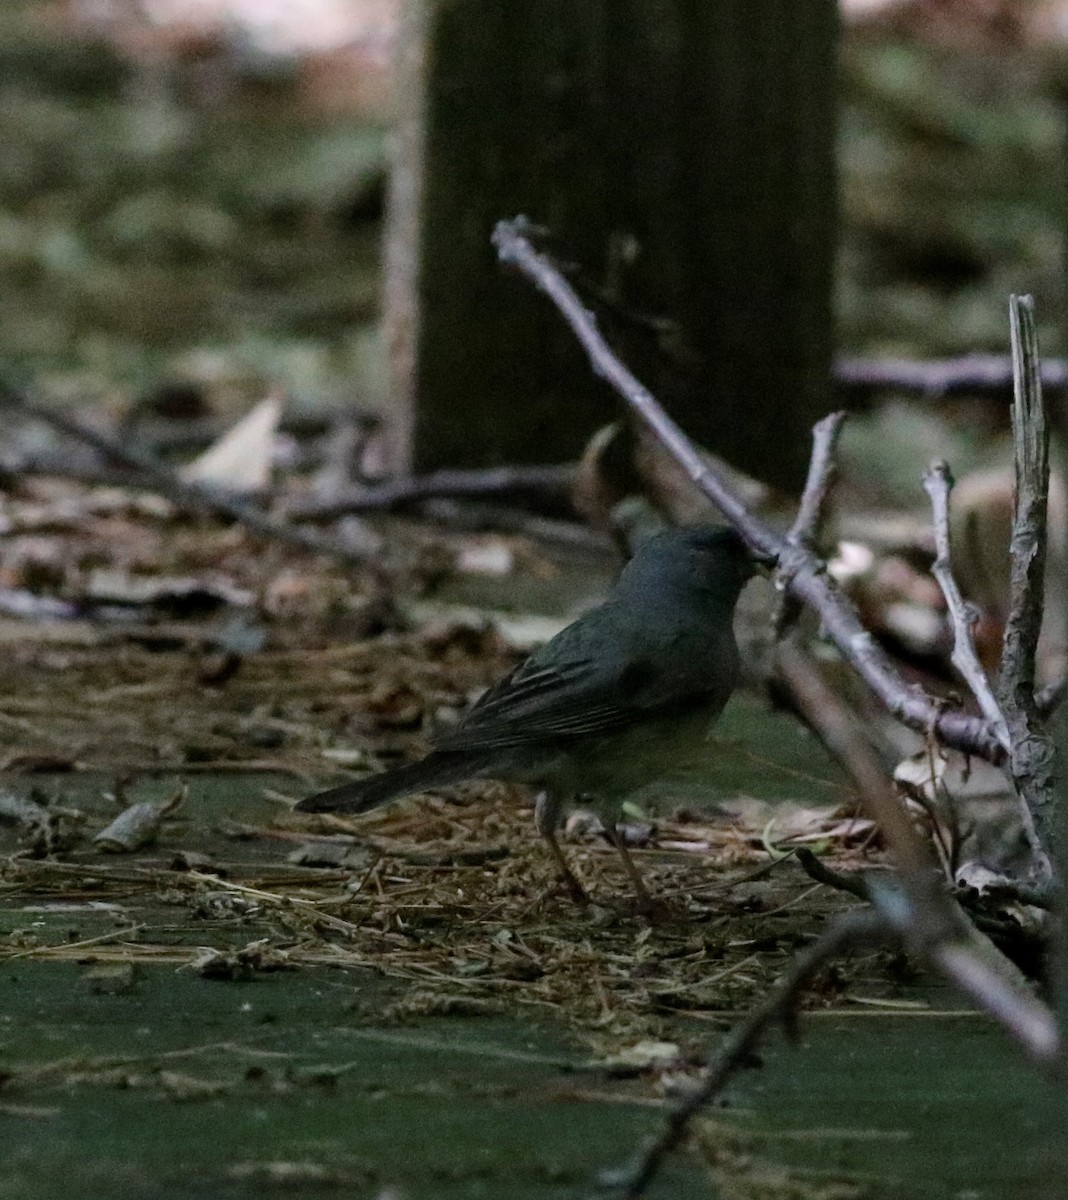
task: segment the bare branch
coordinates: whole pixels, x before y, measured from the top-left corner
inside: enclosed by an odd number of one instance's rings
[[[1009,750],[1009,734],[1005,719],[976,651],[972,633],[977,614],[964,599],[952,571],[950,540],[949,499],[954,482],[948,463],[940,460],[932,463],[923,479],[923,485],[931,500],[936,551],[936,557],[931,569],[945,598],[954,634],[954,641],[951,661],[966,683],[1005,750]]]
[[[1036,652],[1043,616],[1049,474],[1049,435],[1040,376],[1040,363],[1032,299],[1028,296],[1014,296],[1009,300],[1014,372],[1014,398],[1012,416],[1016,479],[1011,554],[1010,607],[1004,634],[999,691],[1011,738],[1009,766],[1017,789],[1031,814],[1037,836],[1046,855],[1050,853],[1054,806],[1054,745],[1042,722],[1035,701]],[[1048,857],[1041,867],[1050,875]]]
[[[770,1026],[780,1022],[790,1028],[801,991],[823,967],[844,951],[890,941],[918,956],[1003,1025],[1038,1063],[1051,1068],[1059,1063],[1061,1050],[1056,1026],[1051,1012],[1035,998],[984,937],[971,928],[958,912],[954,927],[928,937],[925,925],[911,909],[908,898],[891,884],[872,884],[874,907],[854,910],[832,924],[814,944],[799,954],[762,1003],[726,1036],[702,1081],[669,1115],[664,1130],[621,1181],[620,1194],[627,1200],[640,1200],[670,1154],[684,1141],[694,1118],[721,1092],[731,1077],[744,1065]]]
[[[749,512],[745,505],[729,490],[683,431],[666,413],[645,386],[636,379],[609,348],[598,328],[595,316],[584,307],[576,292],[547,256],[535,250],[529,236],[533,231],[526,219],[521,217],[513,221],[499,221],[492,236],[501,261],[515,266],[530,278],[554,303],[568,322],[588,356],[595,373],[613,387],[685,470],[694,482],[741,532],[752,549],[770,558],[777,555],[781,539]]]
[[[1011,544],[1011,582],[1010,609],[1004,632],[1001,681],[1002,692],[1014,708],[1033,713],[1036,650],[1042,621],[1046,544],[1047,503],[1049,483],[1049,438],[1039,370],[1039,357],[1032,298],[1015,296],[1009,301],[1014,373],[1013,434],[1015,457],[1014,517]]]
[[[780,643],[776,651],[776,674],[803,717],[856,786],[865,813],[878,825],[896,862],[905,872],[923,878],[922,891],[930,892],[929,880],[936,877],[936,863],[914,826],[905,806],[894,790],[873,749],[853,723],[841,700],[827,684],[811,655],[793,641]]]
[[[960,357],[938,360],[840,358],[835,364],[834,377],[839,389],[845,392],[893,391],[933,397],[967,394],[1000,399],[1011,394],[1013,382],[1012,360],[1004,355],[970,354]],[[1041,380],[1045,388],[1063,391],[1068,385],[1068,360],[1048,360],[1041,365]]]
[[[1008,724],[976,652],[972,632],[975,619],[974,609],[964,600],[952,571],[950,540],[949,501],[953,480],[949,467],[944,461],[935,461],[924,476],[924,487],[931,500],[936,549],[936,558],[931,569],[940,586],[946,601],[954,634],[954,642],[951,660],[969,688],[1011,759],[1014,752]],[[1038,833],[1032,811],[1022,792],[1017,790],[1022,827],[1036,864],[1047,874],[1049,867],[1046,849]]]
[[[859,785],[864,804],[878,822],[902,869],[900,887],[871,880],[875,910],[851,914],[796,960],[789,972],[763,1003],[729,1035],[701,1086],[672,1113],[666,1129],[624,1183],[627,1200],[639,1200],[664,1160],[687,1134],[690,1121],[742,1064],[769,1024],[790,1014],[797,992],[826,961],[846,946],[892,936],[931,965],[994,1016],[1041,1062],[1050,1063],[1060,1055],[1058,1036],[1052,1014],[1036,1000],[991,945],[969,925],[958,907],[940,889],[928,847],[919,838],[869,747],[836,720],[816,726]],[[921,732],[937,735],[944,742],[999,762],[1004,756],[1003,744],[989,721],[944,712],[929,696],[910,690],[864,628],[853,606],[829,585],[821,562],[798,541],[783,538],[757,518],[702,458],[681,429],[611,351],[590,314],[552,262],[532,246],[527,221],[499,222],[493,238],[501,260],[517,266],[556,304],[582,344],[596,373],[611,385],[759,555],[776,560],[779,578],[790,593],[818,611],[828,636],[896,717]],[[791,688],[804,696],[804,712],[819,712],[824,700],[819,675],[801,659],[791,662],[789,647],[781,647]]]
[[[874,905],[901,940],[905,950],[925,962],[1007,1030],[1034,1061],[1049,1066],[1062,1065],[1061,1045],[1053,1012],[1037,998],[1024,976],[991,942],[970,923],[958,905],[948,900],[940,906],[938,926],[929,920],[930,907],[916,908],[916,896],[890,882],[873,876],[868,879]]]
[[[1017,970],[993,945],[987,936],[962,919],[959,938],[938,943],[928,949],[926,956],[930,966],[981,1009],[997,1021],[1036,1062],[1047,1065],[1056,1065],[1062,1054],[1056,1023],[1051,1010],[1035,996]]]
[[[514,265],[554,302],[583,346],[596,373],[608,382],[685,470],[698,488],[715,504],[757,554],[777,561],[784,587],[819,613],[825,632],[894,717],[916,731],[934,730],[945,744],[998,763],[1004,756],[1003,748],[986,721],[960,712],[946,710],[921,691],[907,685],[890,659],[861,622],[854,606],[837,591],[818,558],[801,547],[789,546],[780,535],[751,512],[700,455],[693,443],[611,350],[597,328],[595,317],[584,308],[576,293],[547,256],[537,251],[528,236],[529,224],[522,218],[498,223],[493,240],[502,261]]]

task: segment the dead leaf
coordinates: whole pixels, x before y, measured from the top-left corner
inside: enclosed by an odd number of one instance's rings
[[[93,839],[94,845],[105,852],[118,853],[131,852],[154,841],[160,832],[164,819],[178,808],[186,798],[189,789],[182,787],[166,801],[151,801],[134,804],[127,808]]]
[[[251,494],[264,491],[270,484],[276,438],[283,405],[280,394],[273,393],[257,405],[240,421],[229,430],[205,452],[181,469],[180,476],[185,482],[204,484],[237,494]]]

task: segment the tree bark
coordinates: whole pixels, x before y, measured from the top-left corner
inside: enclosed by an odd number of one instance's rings
[[[410,0],[401,41],[400,117],[387,232],[387,318],[397,401],[398,457],[417,469],[573,458],[614,409],[603,387],[588,378],[574,345],[542,302],[495,265],[489,238],[496,220],[520,213],[553,231],[557,256],[576,265],[576,282],[617,346],[695,439],[751,473],[794,491],[803,485],[811,424],[829,408],[835,196],[834,145],[836,6],[830,0],[482,0]]]

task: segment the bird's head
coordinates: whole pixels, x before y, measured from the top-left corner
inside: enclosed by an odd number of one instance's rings
[[[732,527],[710,527],[674,528],[658,534],[639,545],[620,582],[628,575],[632,582],[641,586],[654,586],[663,591],[698,593],[719,598],[732,607],[745,583],[756,572],[757,562],[738,533]]]

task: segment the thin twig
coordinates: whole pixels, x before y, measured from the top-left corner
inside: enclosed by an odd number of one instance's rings
[[[767,1029],[777,1022],[789,1022],[800,991],[824,966],[844,951],[855,946],[868,946],[886,936],[887,930],[883,918],[871,908],[849,913],[832,924],[814,944],[795,957],[788,971],[771,990],[766,999],[727,1035],[700,1084],[670,1113],[662,1133],[643,1154],[635,1168],[624,1179],[621,1194],[628,1200],[640,1200],[667,1158],[686,1138],[693,1120],[722,1090],[731,1077],[746,1063]]]
[[[839,411],[829,414],[816,423],[812,430],[813,446],[805,485],[795,519],[787,536],[792,541],[813,552],[817,550],[827,502],[837,478],[835,455],[837,445],[846,416],[845,412]]]
[[[18,959],[38,957],[48,957],[50,953],[58,951],[65,953],[118,940],[124,940],[146,929],[146,923],[140,923],[78,941],[62,943],[58,945],[46,945],[32,947],[0,956],[0,961],[5,963]]]
[[[848,873],[834,870],[829,867],[808,848],[802,847],[797,850],[797,859],[802,868],[815,882],[852,895],[866,902],[871,900],[871,892],[864,878],[865,872],[854,872]]]
[[[1040,362],[1032,297],[1015,295],[1009,300],[1014,373],[1014,398],[1012,416],[1015,463],[1014,517],[1011,544],[1010,608],[1004,632],[999,693],[1008,724],[1011,743],[1009,765],[1015,785],[1030,812],[1039,844],[1045,853],[1038,869],[1048,878],[1051,873],[1049,858],[1055,804],[1054,745],[1040,718],[1035,703],[1036,652],[1043,617],[1049,475],[1049,435],[1040,376]]]
[[[810,654],[794,641],[780,643],[776,652],[776,674],[803,717],[856,786],[865,813],[877,824],[898,866],[909,876],[923,880],[920,890],[930,893],[930,880],[936,878],[936,864],[928,848],[916,830],[901,800],[894,791],[873,749],[856,726],[841,700],[827,684]]]
[[[239,523],[257,535],[291,545],[312,553],[325,555],[347,565],[373,569],[374,565],[366,554],[336,539],[295,526],[225,492],[203,484],[184,481],[151,456],[50,407],[32,401],[6,382],[0,380],[0,402],[30,418],[41,421],[97,450],[108,459],[137,474],[141,485],[163,496],[185,511],[201,512],[208,511]]]
[[[748,1059],[769,1027],[780,1020],[790,1030],[800,992],[821,969],[843,951],[890,942],[921,959],[1002,1024],[1037,1063],[1052,1068],[1060,1063],[1061,1051],[1056,1024],[1049,1009],[1034,997],[1023,978],[963,916],[955,907],[952,927],[934,930],[922,914],[915,911],[907,894],[887,881],[872,879],[870,889],[873,906],[848,913],[830,926],[813,945],[798,955],[765,1000],[725,1037],[701,1084],[670,1113],[663,1132],[642,1155],[634,1168],[623,1175],[619,1191],[626,1200],[640,1200],[669,1155],[684,1141],[694,1118],[704,1109]]]
[[[945,598],[954,636],[951,661],[966,683],[1005,750],[1009,750],[1009,733],[1005,718],[977,654],[972,634],[977,615],[973,607],[964,600],[952,570],[950,539],[949,498],[954,482],[949,466],[944,460],[933,461],[923,478],[923,486],[931,501],[936,554],[931,570]]]
[[[139,473],[119,467],[102,464],[94,454],[91,461],[81,462],[73,460],[67,448],[61,451],[41,452],[19,455],[6,455],[0,459],[0,479],[5,481],[37,476],[68,480],[91,487],[118,487],[151,489],[151,485]]]
[[[688,474],[694,483],[740,532],[754,553],[778,562],[779,578],[792,594],[818,612],[827,635],[896,719],[920,733],[934,728],[943,743],[994,762],[1001,762],[1005,751],[985,720],[956,711],[947,711],[922,692],[907,685],[887,654],[863,625],[853,604],[834,587],[818,558],[802,548],[788,546],[782,536],[750,512],[649,392],[613,353],[572,287],[547,256],[537,251],[528,236],[529,225],[523,218],[497,223],[493,240],[501,260],[517,267],[554,302],[584,348],[595,372],[610,384]]]
[[[806,481],[795,519],[787,535],[787,542],[811,553],[818,554],[821,531],[826,513],[826,505],[836,480],[835,452],[846,414],[842,412],[834,412],[818,421],[812,430],[813,446]],[[801,603],[792,593],[784,591],[773,618],[773,624],[776,640],[781,640],[800,617]]]
[[[488,529],[507,534],[523,536],[543,542],[595,552],[612,552],[612,543],[606,535],[584,523],[534,515],[518,507],[481,500],[442,497],[420,500],[413,509],[417,514],[441,525],[468,530]]]
[[[1007,721],[977,654],[972,634],[976,615],[973,608],[964,600],[952,570],[950,539],[949,498],[954,482],[947,463],[935,460],[925,474],[923,484],[931,500],[936,550],[936,557],[931,569],[945,598],[954,634],[951,661],[969,688],[1012,761],[1016,755]],[[1048,875],[1048,862],[1045,845],[1039,836],[1031,807],[1021,789],[1017,788],[1021,824],[1035,863],[1040,865],[1041,873]],[[937,781],[932,770],[932,786]],[[1033,689],[1033,674],[1029,686]]]

